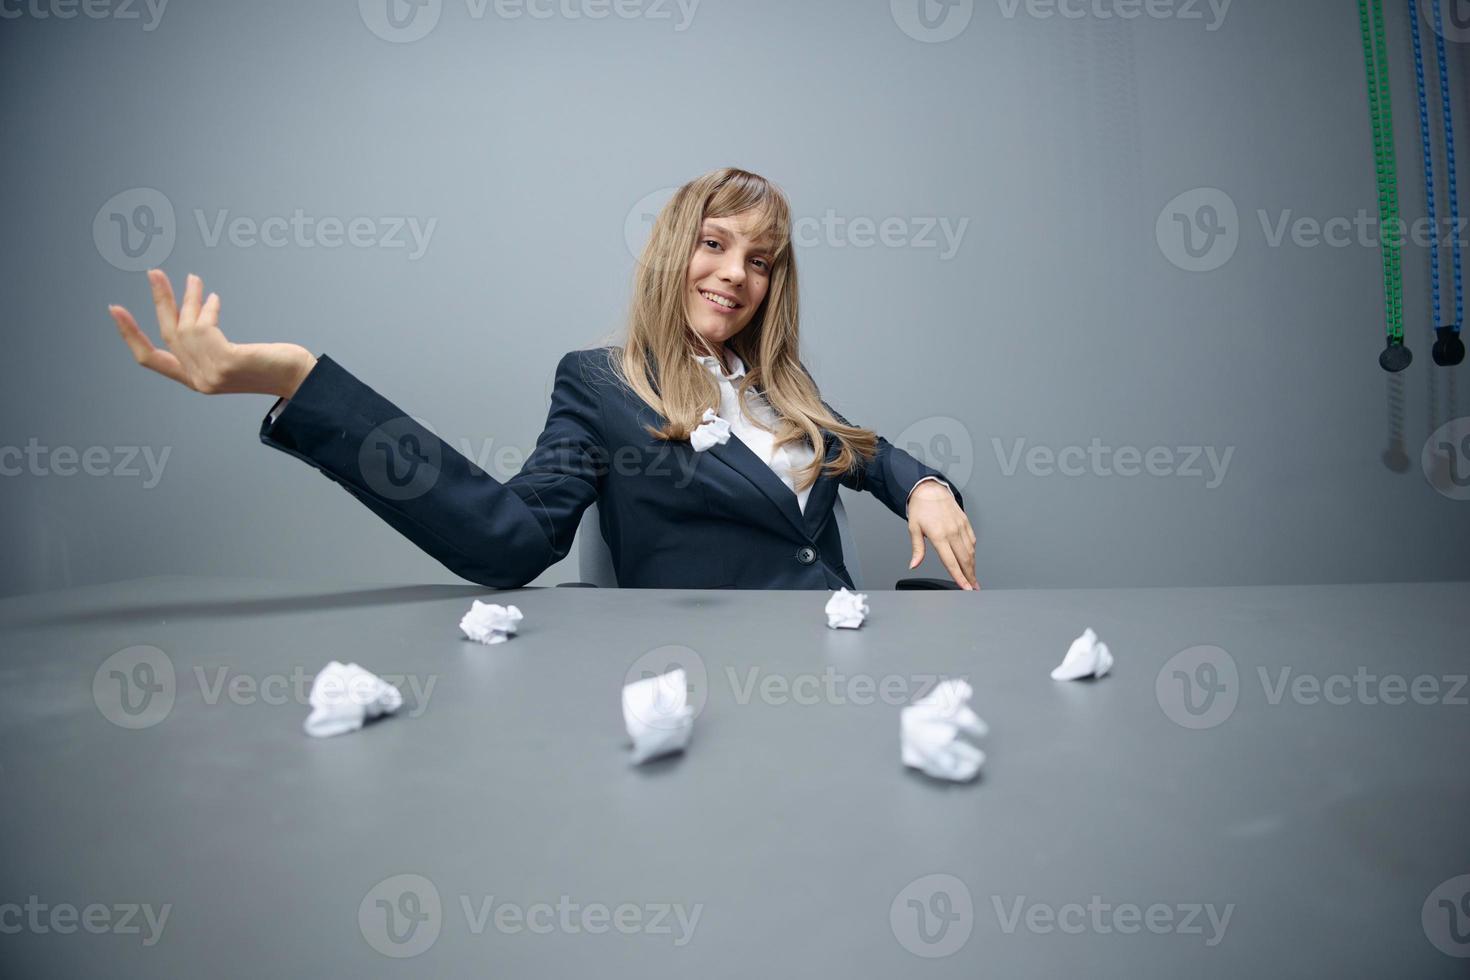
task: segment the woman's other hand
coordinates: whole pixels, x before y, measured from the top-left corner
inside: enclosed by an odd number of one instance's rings
[[[107,308],[138,364],[203,394],[256,393],[291,398],[317,361],[305,347],[286,343],[237,344],[228,340],[219,327],[220,297],[214,292],[204,299],[202,279],[189,274],[182,305],[177,305],[170,281],[164,272],[154,268],[147,273],[158,317],[160,333],[167,349],[156,348],[127,309],[113,304]]]
[[[910,569],[917,567],[924,557],[924,537],[929,539],[946,568],[960,586],[967,590],[979,590],[975,574],[975,547],[977,539],[966,515],[949,490],[937,482],[927,481],[914,488],[908,503],[908,524],[913,548]]]

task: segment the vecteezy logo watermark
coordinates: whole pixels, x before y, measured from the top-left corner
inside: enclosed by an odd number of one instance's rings
[[[1462,416],[1446,423],[1434,431],[1425,442],[1421,455],[1421,464],[1426,479],[1436,491],[1452,500],[1470,500],[1470,416]]]
[[[1023,10],[1029,18],[1045,20],[1059,17],[1070,20],[1090,19],[1097,20],[1134,20],[1142,17],[1157,20],[1202,21],[1207,32],[1214,32],[1220,29],[1233,0],[995,0],[1005,20],[1014,20]]]
[[[1438,33],[1451,43],[1463,43],[1470,42],[1470,4],[1463,0],[1444,0],[1440,5],[1442,16],[1440,21],[1436,22],[1434,15],[1435,0],[1418,0],[1418,7],[1422,22]]]
[[[406,416],[390,420],[374,428],[363,441],[359,449],[359,471],[365,484],[375,493],[389,500],[400,501],[418,498],[433,488],[441,471],[442,457],[441,442],[429,427],[415,419]]]
[[[104,660],[93,676],[93,701],[104,718],[121,728],[138,729],[150,727],[166,720],[175,704],[179,678],[172,660],[162,649],[144,644],[120,650]],[[235,706],[296,704],[309,708],[311,685],[316,673],[298,665],[285,672],[258,674],[242,672],[227,666],[194,666],[188,675],[194,679],[202,703],[211,707],[225,702]],[[413,707],[405,713],[411,718],[426,712],[438,675],[383,674],[382,679],[412,696]],[[373,696],[373,691],[349,688],[341,694],[346,700],[361,704]]]
[[[152,947],[160,940],[172,908],[172,903],[166,903],[156,908],[150,903],[91,903],[81,907],[71,903],[45,903],[36,895],[30,895],[24,905],[14,902],[0,904],[0,934],[15,935],[24,932],[40,935],[51,933],[69,935],[81,930],[91,934],[141,935],[143,947]]]
[[[516,903],[491,895],[458,895],[458,901],[468,935],[481,936],[491,927],[498,933],[508,935],[588,934],[597,935],[608,933],[670,937],[675,948],[690,943],[703,912],[703,904],[621,902],[616,904],[576,901],[564,893],[553,902]],[[420,955],[433,945],[445,926],[446,917],[438,888],[428,878],[417,874],[399,874],[374,885],[363,898],[358,909],[358,925],[365,940],[379,953],[396,959]]]
[[[122,728],[140,729],[154,726],[167,717],[174,704],[176,689],[176,679],[172,661],[161,649],[147,645],[137,645],[118,651],[105,659],[94,674],[93,685],[94,702],[105,719]]]
[[[1436,887],[1426,898],[1421,911],[1421,922],[1426,936],[1437,949],[1449,957],[1470,958],[1470,873],[1450,878]]]
[[[359,14],[365,26],[376,36],[384,40],[396,43],[410,43],[425,37],[438,24],[442,11],[442,0],[358,0]]]
[[[938,43],[952,39],[962,33],[971,21],[974,10],[974,0],[890,0],[890,12],[895,23],[902,32],[915,40],[927,43]]]
[[[1198,645],[1176,653],[1161,668],[1156,678],[1156,698],[1165,715],[1180,726],[1191,729],[1213,728],[1224,722],[1234,711],[1240,695],[1239,673],[1234,659],[1221,647],[1210,645]]]
[[[227,209],[214,209],[212,214],[198,207],[192,211],[202,247],[264,248],[337,248],[407,250],[408,261],[415,261],[425,255],[438,220],[435,216],[423,221],[417,216],[354,216],[345,220],[336,216],[315,216],[298,207],[288,215],[265,216],[234,215]],[[178,231],[174,207],[165,194],[153,188],[139,187],[122,191],[105,201],[93,219],[93,239],[100,255],[110,264],[123,271],[136,272],[160,266],[173,251]]]
[[[41,444],[36,437],[30,437],[24,447],[0,445],[0,477],[14,477],[28,474],[39,477],[71,477],[79,473],[93,477],[110,476],[124,478],[144,477],[142,485],[145,490],[158,486],[172,447],[165,446],[157,454],[152,446],[85,447],[63,446],[51,447]],[[139,468],[137,462],[140,456],[147,470],[146,476]]]
[[[152,32],[159,24],[169,0],[0,0],[0,20],[13,20],[28,16],[37,20],[71,20],[79,15],[92,20],[109,19],[123,21],[142,20],[142,31]]]
[[[703,658],[692,648],[678,644],[668,644],[650,650],[640,656],[633,662],[625,673],[624,686],[649,678],[664,675],[676,669],[683,669],[688,690],[687,705],[692,713],[691,718],[698,718],[709,698],[709,685],[707,669]],[[665,720],[661,717],[641,719],[649,724],[662,724]]]
[[[1043,445],[1026,446],[1026,439],[1015,439],[1007,449],[1002,439],[992,436],[992,446],[1002,474],[1007,478],[1016,475],[1024,456],[1026,472],[1033,477],[1046,477],[1056,474],[1068,477],[1092,476],[1101,477],[1126,477],[1147,476],[1204,479],[1205,489],[1217,489],[1225,478],[1235,447],[1227,446],[1222,452],[1213,446],[1155,446],[1144,448],[1129,446],[1114,447],[1103,444],[1100,438],[1094,436],[1088,446],[1074,445],[1054,449]],[[1208,463],[1209,473],[1200,465],[1202,457]]]
[[[1233,902],[1218,908],[1212,903],[1154,903],[1145,907],[1132,903],[1107,903],[1098,895],[1092,895],[1087,903],[1068,903],[1057,906],[1036,902],[1027,903],[1026,896],[1017,896],[1008,901],[996,894],[991,901],[1001,929],[1007,935],[1014,934],[1023,921],[1027,932],[1043,935],[1059,932],[1070,935],[1088,934],[1136,934],[1144,930],[1157,935],[1169,934],[1204,937],[1204,946],[1213,948],[1223,940],[1235,907]]]
[[[959,420],[944,416],[930,416],[914,422],[899,433],[892,444],[926,465],[941,472],[946,480],[962,492],[967,487],[972,476],[975,456],[973,442],[968,428]]]
[[[971,893],[963,881],[949,874],[937,873],[923,876],[906,885],[892,901],[889,912],[890,926],[896,939],[906,951],[923,958],[942,958],[953,954],[964,946],[971,934],[974,923],[974,911]]]
[[[366,940],[378,953],[395,958],[406,958],[419,955],[432,946],[439,936],[443,923],[443,911],[439,893],[432,881],[418,874],[401,874],[387,878],[373,886],[362,899],[358,912],[359,930]]]
[[[157,267],[170,255],[175,244],[177,227],[172,203],[162,192],[152,188],[138,187],[119,192],[104,202],[94,217],[93,238],[99,253],[108,263],[123,271],[138,272]]]
[[[673,28],[676,33],[687,30],[701,0],[465,0],[466,13],[472,21],[483,20],[489,12],[501,20],[601,20],[613,15],[625,21],[639,19],[654,21],[673,20],[678,16]],[[440,20],[442,0],[358,0],[359,13],[364,25],[376,36],[392,43],[409,43],[419,40],[432,31]]]
[[[1178,268],[1192,272],[1209,272],[1221,268],[1232,258],[1239,244],[1240,228],[1238,210],[1229,195],[1217,188],[1203,187],[1181,193],[1166,204],[1156,220],[1156,240],[1163,255]]]
[[[936,249],[939,261],[947,261],[957,254],[970,221],[968,217],[951,218],[947,216],[888,216],[878,219],[868,216],[844,216],[829,207],[822,216],[793,216],[790,231],[793,245],[806,248],[820,247],[865,249],[880,246],[890,249]],[[630,256],[644,262],[643,250],[649,239],[658,214],[678,188],[666,187],[643,196],[626,212],[624,224],[624,240]]]

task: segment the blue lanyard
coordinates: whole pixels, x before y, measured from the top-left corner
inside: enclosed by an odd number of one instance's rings
[[[1464,360],[1464,347],[1459,335],[1463,318],[1463,279],[1453,117],[1444,40],[1441,0],[1433,0],[1436,56],[1442,108],[1452,244],[1452,260],[1455,295],[1454,319],[1448,324],[1444,323],[1441,298],[1441,276],[1431,128],[1417,0],[1408,0],[1418,94],[1421,140],[1424,163],[1427,215],[1432,234],[1430,248],[1433,318],[1436,340],[1432,349],[1433,360],[1440,366],[1452,366]]]

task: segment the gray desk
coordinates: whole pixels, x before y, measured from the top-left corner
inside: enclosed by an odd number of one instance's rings
[[[1438,900],[1457,901],[1470,866],[1469,691],[1454,679],[1470,670],[1470,585],[954,593],[871,593],[872,615],[861,632],[826,629],[822,593],[527,590],[499,594],[526,614],[519,637],[491,648],[460,640],[456,621],[483,590],[470,586],[373,587],[163,578],[0,601],[0,777],[4,791],[0,860],[0,973],[30,976],[977,977],[1464,977],[1470,965],[1430,941],[1466,954]],[[695,649],[707,670],[706,699],[687,755],[636,770],[627,766],[618,690],[640,654],[671,643]],[[982,779],[968,786],[941,785],[899,765],[897,696],[912,697],[933,674],[968,675],[990,730]],[[313,740],[301,733],[308,679],[332,657],[404,678],[406,703],[400,715],[340,738]],[[167,714],[119,716],[120,686],[98,667],[135,644],[159,648],[176,684]],[[1116,652],[1115,674],[1099,683],[1055,683],[1047,676],[1073,636],[1090,624]],[[1216,701],[1194,688],[1190,714],[1179,677],[1210,679],[1176,654],[1214,644]],[[170,906],[161,932],[126,906]]]

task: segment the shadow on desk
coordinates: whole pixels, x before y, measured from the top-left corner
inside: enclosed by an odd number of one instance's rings
[[[176,619],[187,620],[320,611],[474,598],[513,594],[521,590],[506,589],[498,590],[474,584],[423,584],[404,586],[378,587],[278,596],[208,598],[134,604],[108,599],[108,605],[74,611],[7,614],[2,618],[7,627],[41,627],[61,625],[120,624]],[[952,581],[936,579],[906,579],[896,583],[896,589],[958,590],[959,586]],[[591,583],[560,583],[559,587],[597,587]],[[704,596],[689,600],[698,605],[708,604],[711,600]],[[540,589],[546,587],[530,586],[525,589]]]
[[[61,613],[13,617],[10,624],[24,626],[71,625],[86,623],[123,623],[164,619],[190,619],[346,609],[486,596],[488,589],[477,585],[424,585],[381,587],[285,596],[146,603],[138,605],[116,604],[106,607]]]

